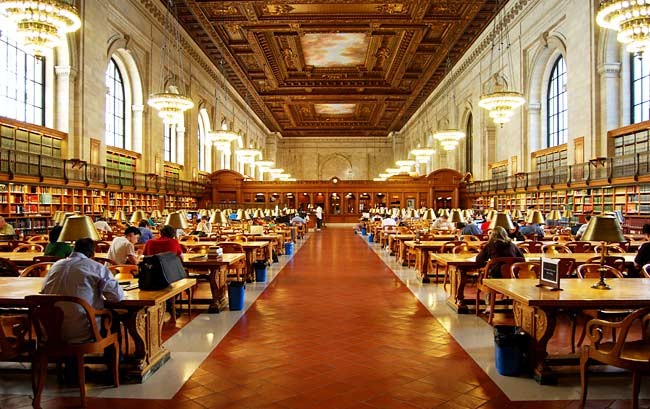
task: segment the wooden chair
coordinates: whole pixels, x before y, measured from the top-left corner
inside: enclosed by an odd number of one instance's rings
[[[574,241],[566,243],[566,246],[574,253],[587,253],[592,252],[592,247],[593,249],[592,243],[587,241]]]
[[[479,308],[481,299],[480,296],[482,291],[486,291],[488,290],[482,283],[483,279],[490,278],[489,276],[490,272],[496,268],[499,268],[502,277],[509,277],[511,273],[510,273],[512,264],[519,262],[525,262],[526,260],[520,257],[498,257],[489,260],[485,267],[480,271],[477,282],[477,286],[475,302],[476,314],[478,316],[480,312]],[[489,312],[488,323],[492,323],[494,314],[494,310],[496,302],[494,293],[489,300]]]
[[[517,246],[525,253],[542,253],[542,246],[543,246],[542,242],[532,241],[526,241],[522,243],[518,243]]]
[[[26,240],[30,242],[49,242],[49,238],[48,235],[35,235],[27,238]]]
[[[0,361],[5,361],[10,360],[25,354],[29,354],[33,353],[34,347],[33,341],[29,340],[30,325],[28,315],[11,315],[0,315]]]
[[[452,251],[453,254],[467,255],[476,254],[480,253],[480,248],[475,246],[469,245],[467,241],[467,243],[456,246]],[[467,279],[473,283],[477,281],[478,275],[478,269],[476,270],[468,270],[465,272]],[[443,280],[443,289],[446,289],[446,285],[450,277],[448,268],[447,266]]]
[[[244,249],[240,243],[232,242],[220,242],[219,245],[222,249],[224,254],[229,253],[245,253]],[[239,280],[245,280],[245,273],[244,271],[246,262],[244,261],[241,263],[237,263],[233,268],[229,269],[228,276],[231,277],[235,277]]]
[[[590,321],[587,325],[587,332],[591,341],[589,345],[583,346],[580,362],[581,388],[581,407],[585,406],[588,390],[588,366],[593,363],[599,363],[609,365],[628,370],[632,373],[632,408],[636,409],[640,406],[638,397],[642,375],[648,375],[650,371],[650,322],[650,308],[644,308],[630,313],[624,320],[617,322],[613,322],[597,319]],[[613,332],[618,330],[620,335],[617,341],[609,342],[602,342],[604,332],[609,329]],[[631,340],[630,331],[635,323],[640,323],[641,335],[640,339]]]
[[[608,254],[622,254],[626,252],[624,248],[619,245],[618,243],[613,243],[615,244],[610,244],[606,245],[606,250]],[[597,245],[593,247],[596,254],[600,254],[602,246],[601,245]]]
[[[43,262],[39,263],[33,264],[27,267],[20,273],[20,277],[45,277],[54,263],[52,262]]]
[[[585,263],[577,267],[577,273],[579,278],[589,278],[600,279],[600,269],[603,268],[606,270],[605,278],[624,278],[624,277],[621,271],[614,267],[606,264],[602,266],[598,263],[591,261],[590,262],[591,258]]]
[[[99,241],[95,243],[95,252],[98,253],[106,253],[109,251],[111,244],[111,243],[104,241]]]
[[[94,256],[93,259],[101,264],[108,265],[118,265],[112,260],[104,257],[100,257]]]
[[[641,275],[645,278],[650,278],[650,264],[645,264],[647,265],[642,266],[641,271],[640,269]]]
[[[107,310],[95,310],[83,299],[78,297],[57,295],[32,295],[25,298],[30,306],[30,316],[32,320],[37,338],[37,345],[32,368],[34,401],[32,406],[39,408],[43,388],[45,384],[48,361],[50,357],[58,359],[69,357],[77,359],[77,366],[78,380],[81,397],[81,406],[86,407],[85,398],[86,394],[84,364],[84,354],[103,354],[108,348],[108,365],[111,369],[115,386],[119,386],[119,347],[117,333],[111,333],[111,327],[112,313]],[[60,303],[68,303],[73,305],[81,311],[90,328],[90,338],[88,342],[78,343],[71,343],[66,340],[62,330],[64,311],[61,307]],[[97,318],[101,318],[101,329],[106,335],[102,335],[99,328]]]
[[[465,234],[467,235],[460,235],[459,238],[460,240],[470,242],[480,242],[481,240],[481,238],[475,235]]]
[[[624,269],[625,265],[625,259],[620,256],[605,256],[605,265],[612,267],[616,269],[622,273]],[[591,257],[586,260],[586,263],[595,264],[599,264],[602,256],[594,256],[596,257]]]
[[[16,264],[10,260],[5,258],[0,258],[0,277],[17,277],[21,274]]]
[[[555,244],[551,244],[543,245],[541,249],[542,249],[542,253],[547,254],[571,254],[572,252],[567,246],[562,244],[554,243]]]
[[[516,262],[511,265],[510,269],[511,277],[517,279],[539,279],[541,268],[541,262]]]
[[[553,241],[560,243],[567,243],[572,241],[573,240],[573,236],[570,234],[558,234],[553,237]]]
[[[138,265],[124,264],[118,265],[111,265],[106,267],[113,273],[117,280],[118,274],[129,274],[133,277],[137,277],[139,269],[138,270]]]
[[[194,235],[187,235],[179,238],[179,242],[195,243],[199,243],[200,240],[198,236]]]
[[[12,252],[20,253],[25,252],[39,253],[44,251],[44,247],[42,245],[38,244],[20,244],[13,249]]]
[[[193,254],[208,254],[209,252],[210,245],[199,245],[197,246],[192,246],[188,247],[188,251],[186,252]]]

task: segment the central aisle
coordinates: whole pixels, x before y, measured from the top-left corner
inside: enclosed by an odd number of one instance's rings
[[[367,246],[360,236],[353,235],[350,228],[328,228],[312,234],[292,260],[178,393],[174,400],[191,400],[206,407],[267,408],[393,408],[478,407],[490,400],[490,406],[510,406],[507,399],[485,374]]]

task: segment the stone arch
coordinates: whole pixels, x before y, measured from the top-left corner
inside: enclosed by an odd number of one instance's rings
[[[319,180],[328,180],[335,176],[341,179],[349,179],[348,175],[353,173],[352,163],[349,158],[339,153],[335,153],[325,156],[320,162],[318,172]]]

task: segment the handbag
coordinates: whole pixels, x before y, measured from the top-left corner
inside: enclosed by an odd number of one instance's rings
[[[168,287],[171,283],[187,277],[187,275],[182,265],[180,258],[173,252],[166,252],[150,256],[145,256],[142,261],[138,264],[138,284],[140,290],[151,291],[160,290]]]

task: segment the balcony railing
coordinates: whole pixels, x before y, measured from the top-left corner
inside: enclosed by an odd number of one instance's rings
[[[650,152],[639,153],[608,158],[597,158],[587,162],[544,170],[539,170],[496,179],[473,182],[467,186],[467,193],[474,193],[493,192],[509,190],[524,190],[528,188],[535,188],[541,186],[557,186],[562,185],[569,186],[573,184],[583,183],[588,184],[594,181],[601,180],[610,181],[615,178],[632,177],[636,180],[641,176],[650,175]]]
[[[45,178],[62,180],[65,185],[71,182],[82,182],[89,186],[93,184],[101,184],[105,187],[112,186],[117,186],[121,189],[127,188],[135,190],[140,189],[149,191],[153,190],[163,193],[170,193],[199,195],[203,193],[207,185],[207,178],[201,177],[199,181],[189,181],[174,179],[170,179],[154,174],[146,174],[89,164],[85,161],[73,159],[62,159],[3,148],[0,152],[0,174],[7,175],[9,181],[19,176],[30,177],[37,177],[42,182]]]

